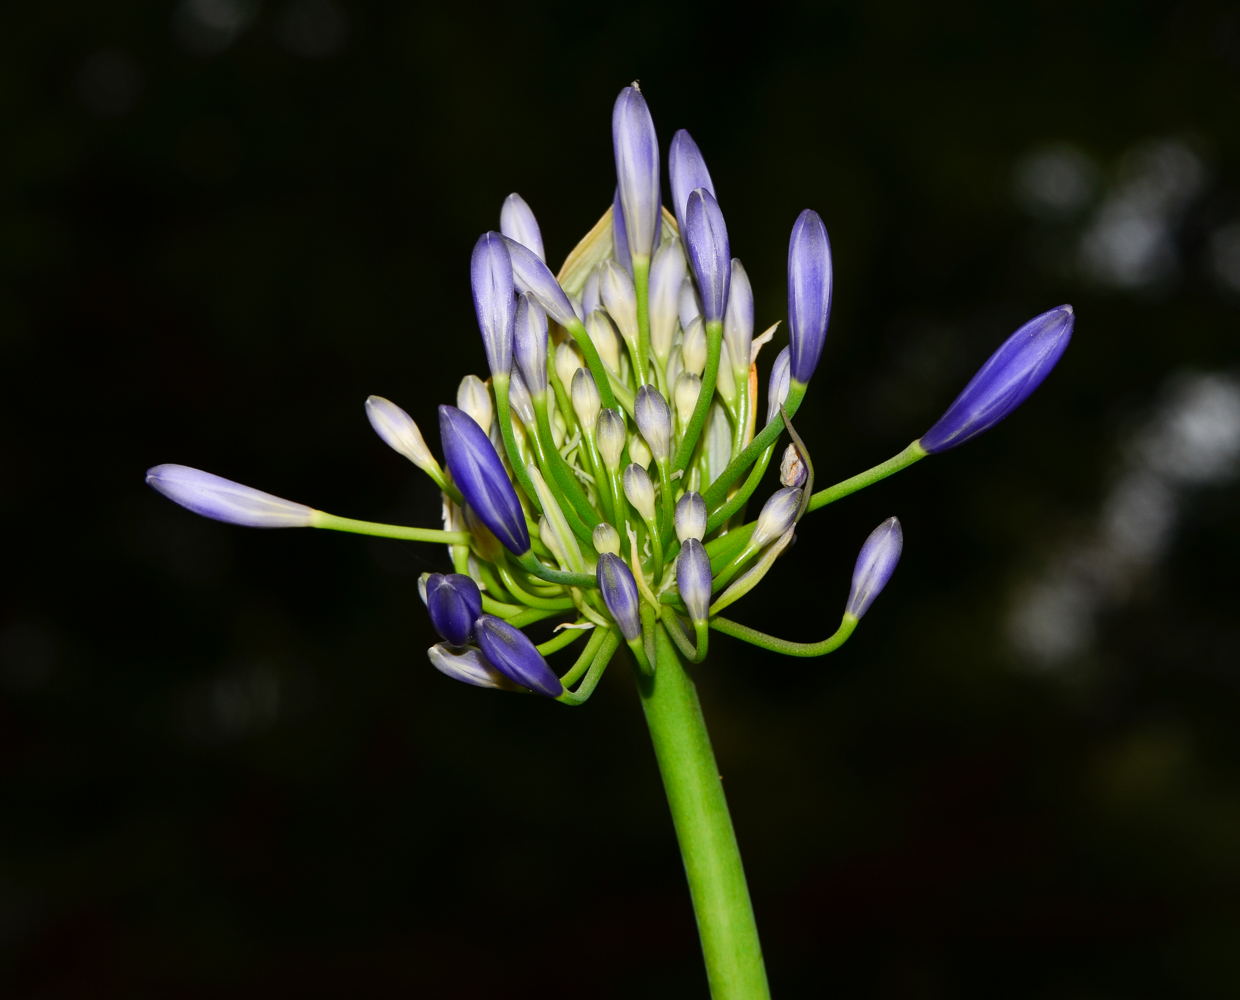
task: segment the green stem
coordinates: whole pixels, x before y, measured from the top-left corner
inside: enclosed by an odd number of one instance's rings
[[[636,308],[638,327],[638,386],[644,381],[651,382],[649,375],[651,352],[648,304],[649,282],[649,258],[639,257],[632,259],[636,299]]]
[[[637,683],[681,850],[698,925],[712,1000],[770,1000],[758,933],[736,838],[721,781],[694,684],[686,673],[671,639],[661,626],[656,626],[657,665],[653,677],[638,675]]]
[[[573,321],[567,328],[568,332],[578,344],[596,384],[603,407],[615,409],[616,405],[615,397],[604,366],[597,350],[583,324],[579,321]]]
[[[850,636],[860,620],[846,612],[838,629],[833,635],[817,643],[797,643],[777,638],[719,616],[712,616],[709,623],[711,628],[769,650],[789,656],[802,657],[818,657],[832,652],[841,646]]]
[[[559,484],[572,509],[584,524],[586,530],[585,542],[591,543],[590,531],[599,523],[598,514],[594,511],[571,469],[555,447],[551,426],[546,394],[544,393],[534,399],[538,434],[542,447],[540,458],[544,463],[544,474],[549,473]]]
[[[764,450],[752,469],[746,481],[738,491],[721,507],[710,516],[707,525],[707,533],[712,532],[743,508],[759,484],[769,464],[775,448],[774,442]]]
[[[725,499],[729,487],[756,458],[762,451],[776,442],[784,427],[782,420],[771,420],[744,450],[730,462],[726,469],[717,477],[704,494],[708,510],[715,508]],[[789,418],[795,415],[804,397],[807,386],[794,380],[790,384],[788,395],[784,405]]]
[[[600,680],[603,673],[619,645],[620,635],[616,629],[607,630],[586,676],[576,691],[566,691],[557,698],[559,702],[575,706],[584,703],[590,696]]]
[[[914,441],[900,453],[888,460],[866,471],[818,492],[812,496],[806,512],[816,510],[841,498],[879,481],[917,462],[928,455],[921,447],[919,441]]]
[[[722,322],[717,320],[706,323],[707,356],[698,399],[674,460],[672,471],[685,469],[693,455],[698,439],[706,420],[713,399],[722,346]]]
[[[456,545],[468,545],[471,539],[469,532],[451,532],[442,530],[390,525],[344,518],[315,510],[310,523],[311,527],[351,533],[413,541],[434,542]]]

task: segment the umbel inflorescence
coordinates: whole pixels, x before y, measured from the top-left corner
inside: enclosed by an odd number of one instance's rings
[[[620,93],[611,117],[617,180],[613,204],[553,275],[534,214],[518,194],[510,195],[501,209],[500,230],[480,236],[471,259],[472,291],[491,378],[464,377],[453,405],[438,408],[443,464],[436,460],[414,421],[398,405],[373,395],[365,403],[370,422],[384,441],[428,474],[443,492],[444,530],[409,528],[339,518],[184,466],[162,465],[149,470],[146,481],[171,499],[204,516],[252,527],[314,527],[448,544],[453,573],[425,575],[419,588],[442,642],[428,652],[441,672],[472,685],[535,692],[574,705],[587,699],[622,641],[644,674],[656,669],[656,630],[664,629],[686,659],[702,661],[711,628],[789,655],[821,656],[844,642],[893,573],[903,544],[899,521],[890,517],[864,541],[839,631],[819,643],[792,643],[756,632],[719,614],[757,584],[789,545],[803,515],[990,428],[1023,402],[1055,365],[1072,336],[1073,310],[1063,305],[1029,321],[1005,341],[931,430],[887,462],[816,494],[810,456],[791,424],[823,351],[832,301],[832,260],[826,227],[809,208],[793,224],[788,255],[787,345],[770,366],[764,407],[759,404],[758,360],[779,323],[754,338],[754,298],[744,267],[731,253],[725,221],[704,159],[687,131],[676,132],[668,154],[671,212],[661,202],[659,143],[646,102],[636,84]],[[781,459],[779,488],[748,522],[745,510],[786,428],[792,439]],[[536,646],[521,629],[553,615],[567,618],[553,639]],[[582,641],[576,662],[559,677],[545,657]]]

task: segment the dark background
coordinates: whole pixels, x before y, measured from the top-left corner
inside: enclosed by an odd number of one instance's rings
[[[1240,989],[1240,680],[1237,331],[1240,276],[1240,16],[1214,3],[765,3],[749,6],[404,4],[362,0],[25,0],[0,8],[0,560],[0,991],[12,997],[705,997],[706,990],[680,861],[628,668],[619,660],[580,710],[451,684],[425,661],[434,636],[415,592],[418,573],[448,567],[443,549],[312,532],[254,532],[196,519],[142,485],[148,465],[186,463],[346,516],[436,525],[439,505],[431,483],[372,435],[361,406],[369,392],[396,399],[429,431],[464,373],[486,373],[469,297],[467,254],[512,189],[531,202],[556,265],[611,199],[610,106],[620,87],[640,77],[663,142],[687,126],[709,160],[736,252],[755,280],[759,329],[784,316],[786,237],[800,208],[817,208],[832,235],[838,278],[830,340],[799,424],[825,485],[889,456],[925,430],[992,349],[1024,319],[1067,300],[1077,307],[1076,340],[1047,384],[999,430],[814,515],[763,588],[734,609],[738,619],[795,640],[821,639],[839,619],[856,550],[872,526],[896,512],[907,534],[901,568],[847,647],[824,661],[784,660],[718,636],[697,676],[744,854],[776,997],[1016,998],[1233,997]]]

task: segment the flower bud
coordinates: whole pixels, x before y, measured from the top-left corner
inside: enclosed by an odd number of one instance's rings
[[[693,320],[702,315],[702,303],[692,276],[687,274],[682,282],[678,298],[678,318],[682,330],[688,330]]]
[[[536,432],[536,412],[530,395],[519,370],[514,369],[510,375],[509,400],[512,409],[518,416],[522,422],[532,433]]]
[[[785,347],[776,358],[771,370],[768,391],[768,401],[767,424],[779,417],[780,407],[786,400],[790,389],[790,347]]]
[[[499,234],[488,232],[477,240],[471,258],[471,284],[477,318],[491,372],[495,375],[505,375],[511,369],[513,326],[515,314],[513,265],[507,245]]]
[[[570,340],[565,340],[556,347],[554,362],[557,375],[561,383],[568,391],[571,387],[576,371],[582,368],[584,363],[578,348]]]
[[[575,308],[546,264],[530,249],[511,239],[500,237],[509,252],[515,289],[522,292],[530,292],[542,307],[549,317],[562,326],[569,328],[579,322]]]
[[[653,522],[655,517],[655,496],[653,484],[645,468],[632,462],[624,469],[623,484],[626,497],[645,522]]]
[[[539,520],[538,526],[540,539],[560,564],[564,565],[566,561],[562,548],[552,525],[544,515]]]
[[[683,345],[683,337],[678,335],[673,344],[673,348],[666,369],[666,381],[668,385],[674,386],[678,377],[684,370],[682,349]]]
[[[457,393],[457,407],[472,417],[484,431],[489,431],[492,423],[493,407],[491,395],[486,384],[476,376],[471,374],[464,377],[459,385]]]
[[[639,465],[647,470],[654,458],[653,457],[647,444],[639,433],[631,433],[628,437],[628,446],[630,461]]]
[[[721,342],[720,349],[720,358],[716,381],[716,390],[723,399],[730,407],[734,404],[737,393],[736,373],[731,358],[731,354],[727,340]]]
[[[632,641],[640,637],[642,630],[638,589],[631,570],[620,556],[610,553],[601,553],[598,559],[596,574],[599,590],[605,604],[626,640]]]
[[[654,385],[643,385],[638,389],[634,404],[634,414],[637,425],[654,459],[661,464],[670,457],[672,425],[670,409],[667,402]]]
[[[705,369],[708,353],[707,340],[702,318],[695,317],[685,331],[681,351],[684,369],[700,377]]]
[[[570,393],[573,406],[582,427],[588,429],[593,427],[598,418],[601,405],[599,393],[589,370],[584,368],[578,368],[572,378]]]
[[[501,234],[524,246],[535,253],[539,259],[545,262],[546,256],[540,229],[533,213],[529,206],[520,195],[514,192],[506,198],[501,210]]]
[[[678,589],[691,619],[696,624],[709,620],[709,609],[712,590],[712,578],[709,555],[701,541],[692,537],[683,542],[676,564],[676,574]]]
[[[708,520],[708,514],[704,498],[698,492],[687,492],[678,501],[675,509],[674,523],[677,536],[682,545],[690,537],[701,541],[706,531]]]
[[[599,267],[596,266],[589,271],[582,292],[582,308],[585,316],[602,307],[599,292]]]
[[[708,322],[722,321],[727,303],[731,272],[731,255],[725,221],[714,196],[703,188],[697,188],[690,194],[687,202],[684,238],[689,260],[701,297],[704,319]]]
[[[609,522],[601,521],[593,530],[593,545],[596,551],[601,554],[605,553],[618,554],[620,550],[620,537],[616,529]]]
[[[920,440],[921,447],[931,455],[954,447],[991,428],[1018,407],[1041,383],[1057,363],[1070,341],[1074,325],[1074,311],[1070,305],[1064,305],[1040,315],[1026,323],[1007,339],[982,367],[935,425]]]
[[[638,326],[636,292],[632,277],[614,261],[607,260],[600,266],[599,291],[604,307],[632,352],[636,355],[638,340]]]
[[[691,192],[698,188],[704,189],[714,196],[715,192],[712,180],[698,146],[686,130],[680,129],[673,137],[669,150],[669,177],[674,211],[681,232],[685,233],[687,203]]]
[[[674,390],[674,396],[678,420],[682,432],[687,427],[697,403],[701,389],[701,379],[691,372],[682,372],[677,378]]]
[[[754,300],[751,284],[744,268],[738,259],[733,258],[731,262],[731,279],[727,305],[724,316],[723,339],[730,352],[732,367],[738,372],[749,372],[750,357],[754,324]]]
[[[440,643],[428,649],[428,657],[432,665],[441,672],[452,679],[478,687],[512,690],[517,687],[491,664],[480,650],[470,647],[458,651]]]
[[[859,619],[863,616],[890,579],[900,558],[903,541],[901,524],[896,517],[890,517],[870,534],[860,551],[854,570],[846,612]]]
[[[610,470],[618,469],[626,442],[626,430],[624,418],[615,410],[609,408],[601,410],[598,414],[595,432],[598,450],[606,468]]]
[[[614,260],[628,273],[632,273],[632,261],[622,207],[620,201],[619,189],[616,188],[613,199],[613,226],[612,231]]]
[[[512,553],[522,555],[531,547],[521,503],[488,436],[471,417],[454,407],[441,405],[439,409],[441,438],[445,459],[454,481],[468,504],[479,518]]]
[[[550,697],[558,697],[563,691],[563,686],[532,642],[519,630],[495,616],[484,613],[476,620],[475,629],[478,643],[486,657],[499,672],[511,680],[537,693]]]
[[[603,310],[596,310],[586,315],[585,326],[588,334],[605,366],[614,374],[620,375],[620,343],[609,316]]]
[[[808,471],[799,451],[795,445],[790,443],[787,447],[780,464],[780,482],[783,487],[802,487],[806,481]]]
[[[658,142],[652,119],[645,101],[637,87],[631,86],[622,90],[614,105],[612,123],[618,193],[629,248],[634,259],[649,260],[659,229],[661,204]]]
[[[181,465],[163,464],[147,470],[146,482],[165,496],[196,514],[226,523],[260,528],[310,527],[315,511],[310,507],[282,499],[209,473]]]
[[[526,292],[518,296],[514,330],[514,358],[526,387],[532,395],[537,396],[546,392],[548,379],[547,368],[548,324],[546,314],[530,293]]]
[[[662,243],[656,251],[650,267],[648,301],[651,349],[660,366],[666,366],[671,350],[678,314],[680,291],[686,276],[686,263],[680,241],[674,238]]]
[[[778,538],[793,525],[802,497],[802,490],[794,487],[786,487],[772,494],[764,505],[759,515],[749,544],[752,549],[761,548]]]
[[[804,385],[808,383],[818,363],[825,340],[830,314],[833,281],[831,250],[826,228],[817,213],[806,208],[798,218],[791,233],[788,262],[788,316],[791,357],[791,377]]]
[[[550,426],[553,442],[557,450],[563,445],[567,432],[567,422],[565,418],[558,408],[554,408],[551,414],[550,421]]]
[[[442,574],[434,573],[426,578],[424,599],[434,627],[441,637],[449,644],[460,647],[466,645],[473,640],[473,623],[482,612],[481,594],[476,583],[467,576],[460,574]]]
[[[434,475],[439,473],[439,466],[426,444],[418,426],[405,411],[385,398],[373,395],[367,398],[365,405],[368,419],[373,429],[388,446],[425,471]]]

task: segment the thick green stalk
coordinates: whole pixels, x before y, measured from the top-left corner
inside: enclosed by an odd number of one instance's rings
[[[556,448],[551,428],[546,393],[534,399],[539,440],[544,448],[540,456],[546,463],[545,469],[559,484],[571,507],[590,532],[599,522],[599,516],[591,506],[575,475]],[[584,540],[590,545],[591,539],[587,536]]]
[[[816,493],[811,498],[806,512],[812,511],[877,482],[886,477],[907,467],[925,457],[929,454],[921,448],[919,441],[914,441],[900,453],[888,460],[868,470]]]
[[[769,992],[758,934],[739,850],[695,686],[685,672],[676,649],[662,625],[655,626],[657,665],[653,676],[638,675],[637,682],[685,866],[713,1000],[769,1000]]]

